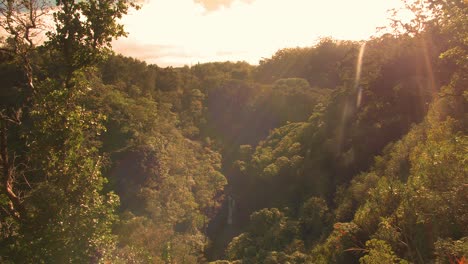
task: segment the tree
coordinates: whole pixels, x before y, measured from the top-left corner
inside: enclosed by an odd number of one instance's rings
[[[22,69],[25,77],[18,87],[26,90],[23,100],[15,109],[3,104],[1,120],[0,143],[2,178],[1,188],[2,207],[7,214],[2,219],[2,226],[7,222],[13,229],[2,241],[7,261],[22,262],[94,262],[110,258],[113,242],[110,227],[115,218],[113,211],[118,203],[118,197],[110,193],[104,196],[101,192],[105,181],[101,174],[102,158],[98,151],[97,138],[102,131],[103,116],[86,108],[83,103],[93,83],[89,82],[93,75],[92,67],[108,51],[113,38],[124,35],[123,27],[116,22],[133,4],[126,0],[94,0],[88,1],[58,0],[54,9],[50,5],[50,1],[29,0],[25,1],[0,1],[0,11],[3,15],[0,25],[9,35],[1,44],[1,49],[9,61]],[[47,33],[49,39],[44,46],[37,48],[34,42],[35,31],[40,25],[40,19],[53,9],[56,29]]]
[[[409,262],[399,259],[392,250],[390,246],[383,241],[375,239],[373,239],[366,242],[366,246],[367,248],[366,252],[367,254],[359,259],[359,263],[364,264],[393,263],[398,264],[396,263],[404,264]]]
[[[304,263],[300,261],[306,257],[299,252],[303,247],[302,243],[295,239],[299,228],[297,222],[293,221],[289,221],[288,217],[282,212],[276,208],[265,208],[253,213],[250,217],[251,221],[247,232],[235,237],[229,245],[227,251],[228,258],[232,260],[240,260],[244,263],[282,263],[287,260],[292,261],[292,263]]]

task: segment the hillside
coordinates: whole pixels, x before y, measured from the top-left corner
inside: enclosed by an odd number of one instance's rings
[[[23,16],[27,1],[0,2],[3,17],[0,24],[7,34],[0,42],[0,256],[0,263],[379,263],[465,263],[468,256],[468,111],[467,1],[425,1],[424,10],[414,8],[413,13],[430,12],[432,16],[421,16],[412,21],[395,25],[391,32],[365,41],[340,41],[325,37],[312,47],[283,49],[253,65],[243,62],[214,62],[182,67],[162,67],[112,53],[111,40],[126,34],[117,19],[133,6],[131,1],[119,0],[107,5],[97,1],[57,1],[55,23],[56,28],[41,45],[32,45],[34,16]],[[23,21],[12,26],[11,21]]]

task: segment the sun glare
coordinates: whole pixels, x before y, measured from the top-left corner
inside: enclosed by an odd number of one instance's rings
[[[256,65],[262,57],[269,57],[280,48],[311,46],[321,37],[332,37],[337,39],[356,40],[366,39],[376,33],[376,28],[386,24],[387,11],[400,5],[400,0],[329,0],[325,1],[311,0],[275,0],[234,1],[229,5],[224,5],[215,10],[206,10],[199,1],[187,0],[150,0],[143,5],[142,9],[125,17],[123,21],[129,33],[129,38],[116,41],[114,45],[117,52],[163,66],[178,66],[210,61],[243,60]]]

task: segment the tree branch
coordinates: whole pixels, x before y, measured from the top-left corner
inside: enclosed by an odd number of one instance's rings
[[[23,213],[23,209],[21,200],[19,196],[15,193],[14,188],[15,177],[14,166],[10,162],[7,144],[7,124],[5,120],[0,120],[0,152],[2,171],[2,176],[3,190],[9,199],[10,201],[10,209],[12,212],[12,216],[19,219]]]

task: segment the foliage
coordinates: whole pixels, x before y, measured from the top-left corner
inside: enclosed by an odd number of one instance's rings
[[[407,261],[401,260],[397,257],[389,246],[385,242],[380,240],[373,239],[366,242],[367,254],[359,259],[359,262],[362,264],[383,263],[408,263]]]
[[[9,34],[2,44],[2,52],[9,56],[2,61],[3,66],[11,63],[22,70],[25,77],[22,82],[10,83],[9,89],[24,95],[16,106],[2,104],[1,135],[2,197],[9,197],[3,204],[2,225],[8,224],[14,229],[2,238],[2,253],[7,261],[33,263],[99,262],[112,259],[115,246],[115,237],[110,230],[116,219],[114,211],[120,201],[112,191],[106,194],[102,192],[106,180],[101,173],[103,159],[98,150],[99,144],[98,138],[104,128],[101,124],[105,117],[100,113],[94,112],[82,104],[94,84],[86,80],[95,73],[92,67],[109,46],[112,39],[123,35],[122,26],[115,20],[126,13],[130,4],[126,1],[90,1],[86,2],[66,1],[57,1],[54,15],[56,31],[47,33],[50,38],[45,47],[37,48],[34,44],[34,32],[39,26],[41,17],[48,12],[48,4],[44,1],[2,1],[0,8],[3,16],[1,26]],[[36,52],[41,49],[46,49],[50,52],[45,56]],[[29,16],[22,16],[22,12],[28,12]],[[50,69],[62,69],[57,72]]]
[[[256,67],[243,62],[216,62],[176,68],[163,68],[111,53],[111,39],[127,34],[118,21],[135,3],[126,0],[56,1],[54,9],[47,0],[0,1],[0,25],[8,35],[1,39],[0,70],[2,89],[0,93],[0,263],[199,263],[221,258],[217,263],[463,263],[467,257],[467,124],[467,6],[465,1],[404,1],[415,16],[406,22],[392,16],[394,32],[360,42],[321,39],[314,47],[282,49]],[[47,33],[48,41],[39,47],[34,46],[34,35],[48,11],[53,13],[54,30]]]
[[[301,246],[301,242],[295,239],[299,230],[297,223],[293,221],[289,221],[287,217],[280,211],[276,208],[267,209],[265,208],[251,215],[251,221],[248,232],[240,235],[232,240],[227,250],[228,257],[232,260],[240,259],[244,263],[281,263],[288,260],[294,263],[303,263],[305,255],[301,255],[300,250]],[[286,246],[287,249],[283,251]]]

